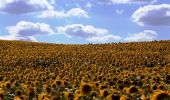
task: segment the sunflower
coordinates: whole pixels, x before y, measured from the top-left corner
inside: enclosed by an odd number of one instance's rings
[[[107,85],[101,85],[100,88],[102,90],[107,89]]]
[[[106,98],[106,100],[120,100],[121,96],[118,94],[110,94],[112,95],[108,95]]]
[[[157,90],[158,89],[157,85],[153,85],[152,88],[152,90]]]
[[[45,90],[47,93],[51,93],[51,89],[52,91],[51,87],[46,87]]]
[[[109,94],[110,93],[106,90],[100,90],[100,96],[103,97],[107,97]]]
[[[20,97],[21,97],[22,93],[22,91],[20,90],[16,90],[16,95]]]
[[[65,81],[62,81],[63,86],[67,87],[69,84],[69,82],[64,80]]]
[[[170,100],[170,92],[168,91],[157,91],[154,93],[153,94],[151,98],[151,100]]]
[[[63,83],[59,80],[57,80],[56,83],[57,86],[61,86],[62,84]]]
[[[94,87],[97,88],[99,87],[99,83],[97,81],[95,84],[94,82]]]
[[[37,87],[39,83],[37,80],[34,82],[34,86],[36,86]]]
[[[165,89],[164,85],[160,84],[162,85],[159,85],[159,88],[160,90],[164,90]]]
[[[131,86],[127,91],[128,95],[130,93],[137,93],[138,92],[138,88],[135,86]]]
[[[81,95],[81,91],[78,89],[76,89],[75,92],[76,97],[80,95]]]
[[[84,94],[89,94],[92,90],[92,88],[90,84],[84,83],[82,84],[81,85],[81,92]]]
[[[51,85],[52,88],[56,88],[57,87],[55,82],[54,81]]]
[[[119,84],[117,85],[118,89],[123,90],[125,86],[123,85],[125,84]]]
[[[6,82],[5,87],[9,89],[11,87],[11,83],[10,82]]]

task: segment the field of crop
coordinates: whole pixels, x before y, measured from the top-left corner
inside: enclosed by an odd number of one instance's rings
[[[119,43],[99,44],[69,45],[59,44],[37,43],[30,42],[8,41],[0,41],[0,100],[170,100],[170,41],[163,41],[141,42]]]

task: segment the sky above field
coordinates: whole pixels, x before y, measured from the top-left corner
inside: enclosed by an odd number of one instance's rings
[[[120,42],[139,41],[165,40],[170,39],[170,0],[0,0],[0,39],[5,40],[19,40],[28,41],[45,42],[56,43],[73,44],[96,43]]]

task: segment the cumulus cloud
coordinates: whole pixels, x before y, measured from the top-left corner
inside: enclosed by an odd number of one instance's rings
[[[47,35],[54,34],[54,32],[48,24],[42,23],[34,23],[26,21],[20,21],[22,22],[18,22],[15,26],[10,26],[6,28],[9,34],[9,35],[4,36],[0,36],[0,39],[5,40],[17,40],[28,41],[32,41],[37,42],[37,39],[34,37],[42,35]]]
[[[89,25],[75,24],[71,24],[73,25],[69,25],[62,27],[58,27],[57,29],[57,33],[59,34],[63,34],[69,37],[79,37],[84,38],[89,41],[93,42],[97,41],[95,42],[104,42],[102,41],[106,42],[112,40],[112,41],[120,39],[120,37],[119,36],[115,36],[109,33],[109,31],[105,29],[100,28],[96,28],[93,26]]]
[[[6,36],[0,36],[0,40],[14,40],[27,41],[37,42],[37,39],[36,38],[32,36],[26,37],[21,37],[13,35],[10,35]]]
[[[63,11],[49,10],[45,11],[40,15],[37,17],[42,18],[61,18],[76,17],[81,17],[88,18],[89,16],[88,17],[88,12],[87,12],[84,10],[80,8],[73,8],[68,11],[67,12]]]
[[[26,21],[20,21],[22,22],[18,22],[15,26],[11,26],[7,27],[7,29],[10,34],[14,34],[18,36],[32,36],[41,35],[54,34],[54,32],[48,24],[42,23],[33,23]]]
[[[161,4],[159,5],[149,5],[142,7],[141,7],[134,12],[132,16],[133,21],[135,22],[141,26],[170,26],[170,4]]]
[[[89,38],[85,39],[92,42],[111,42],[116,40],[120,40],[122,38],[119,36],[108,34],[109,35],[100,36],[96,36]]]
[[[124,39],[126,41],[151,41],[155,39],[157,35],[158,34],[154,31],[150,30],[144,30],[144,32],[141,32],[129,35],[129,36]]]
[[[51,6],[48,0],[0,0],[0,11],[3,12],[11,14],[23,14],[33,12],[41,11],[49,9],[53,9],[53,8],[52,4]]]
[[[157,1],[158,0],[96,0],[101,4],[138,4],[149,3],[153,3]]]
[[[57,33],[62,33],[68,36],[85,37],[87,37],[96,36],[108,34],[108,30],[99,28],[96,28],[90,25],[75,24],[71,24],[73,25],[69,25],[62,27],[58,27],[57,29]]]

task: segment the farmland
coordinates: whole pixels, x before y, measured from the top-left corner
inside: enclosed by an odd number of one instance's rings
[[[0,100],[69,100],[170,100],[170,41],[166,40],[166,41],[137,42],[121,43],[93,44],[59,44],[41,43],[31,42],[9,41],[2,41],[1,39],[0,44]]]

